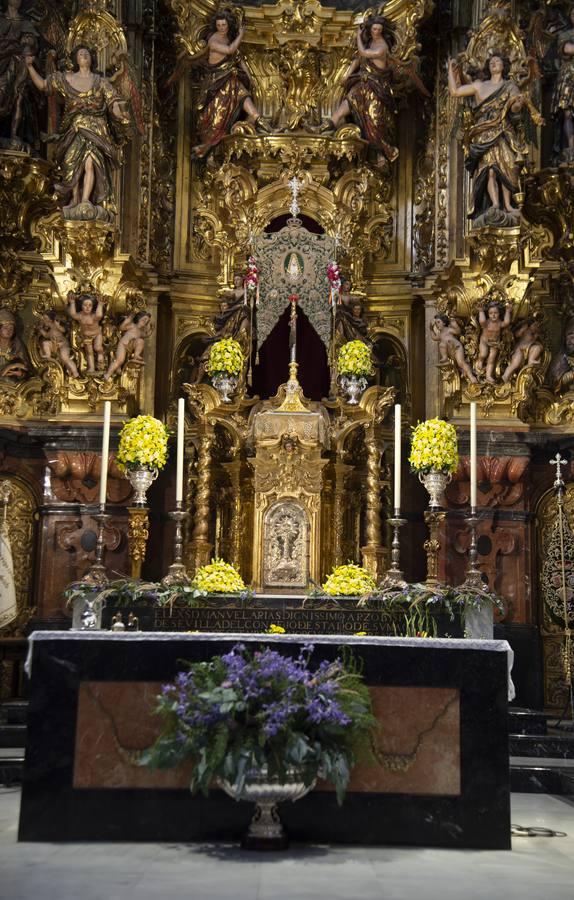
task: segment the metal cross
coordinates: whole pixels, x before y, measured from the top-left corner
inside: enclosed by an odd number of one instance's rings
[[[300,208],[298,202],[298,195],[302,184],[296,176],[294,176],[288,183],[292,193],[292,200],[290,210],[293,218],[297,218],[300,211]]]
[[[562,478],[561,466],[565,466],[567,464],[567,460],[562,458],[560,454],[557,452],[554,458],[548,463],[556,467],[556,478],[554,484],[554,488],[559,488],[565,486]]]

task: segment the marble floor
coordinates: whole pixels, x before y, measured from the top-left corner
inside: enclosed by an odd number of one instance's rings
[[[574,896],[574,798],[535,794],[514,794],[512,798],[512,821],[523,826],[539,826],[568,833],[566,837],[514,837],[512,852],[422,849],[392,847],[296,846],[283,853],[264,855],[248,853],[230,845],[140,844],[20,844],[16,841],[20,790],[0,789],[0,900],[436,900],[571,900]]]

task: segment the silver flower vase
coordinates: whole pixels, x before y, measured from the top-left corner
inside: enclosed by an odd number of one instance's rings
[[[276,776],[270,777],[265,766],[260,771],[249,776],[239,794],[230,782],[220,779],[219,783],[223,790],[235,800],[247,800],[255,803],[256,807],[247,832],[242,841],[242,845],[247,849],[262,850],[272,850],[283,849],[288,846],[288,839],[279,815],[278,804],[287,801],[296,801],[312,790],[316,782],[316,778],[309,785],[305,784],[300,772],[295,769],[289,769],[287,773],[289,781],[281,783]]]
[[[215,373],[211,378],[212,383],[220,395],[223,402],[229,403],[233,400],[230,395],[234,393],[238,384],[238,376],[227,372]]]
[[[134,490],[134,495],[133,502],[135,506],[144,507],[147,505],[146,493],[150,486],[155,481],[159,474],[157,469],[151,469],[144,467],[138,467],[131,469],[127,469],[126,476],[130,482]]]
[[[356,375],[342,375],[339,380],[340,386],[342,391],[346,396],[347,401],[349,405],[357,405],[362,394],[367,386],[367,380],[365,377]]]
[[[442,505],[442,498],[447,484],[451,481],[452,477],[451,473],[447,473],[433,469],[429,472],[424,473],[420,471],[418,476],[420,481],[424,485],[430,496],[429,508],[440,508]]]

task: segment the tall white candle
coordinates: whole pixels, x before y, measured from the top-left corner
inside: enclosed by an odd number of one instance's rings
[[[401,404],[396,404],[394,408],[395,414],[395,430],[394,453],[394,511],[400,511],[401,499]]]
[[[179,398],[178,403],[177,445],[176,480],[176,503],[180,505],[183,501],[183,481],[184,459],[184,433],[185,411],[185,402],[184,398]]]
[[[109,449],[110,431],[111,401],[104,401],[104,408],[103,431],[102,443],[101,460],[100,490],[99,491],[99,502],[100,506],[104,506],[106,501]]]
[[[470,407],[470,504],[473,509],[477,504],[477,406],[476,402],[471,402]]]

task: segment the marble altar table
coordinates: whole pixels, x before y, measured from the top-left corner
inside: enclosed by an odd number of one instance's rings
[[[250,803],[237,803],[216,789],[207,797],[190,795],[185,767],[159,772],[140,767],[134,761],[138,751],[152,743],[160,728],[152,709],[160,686],[185,667],[184,660],[205,660],[227,651],[237,642],[271,645],[293,655],[310,639],[299,635],[72,632],[34,632],[27,664],[31,679],[28,736],[19,833],[21,841],[182,841],[238,839],[244,831],[253,812]],[[343,807],[338,807],[330,785],[322,784],[298,803],[281,805],[281,815],[292,841],[510,849],[509,771],[507,709],[512,653],[506,641],[486,641],[314,635],[314,661],[335,658],[341,645],[351,646],[360,660],[382,728],[379,743],[385,765],[360,764],[355,768]]]

